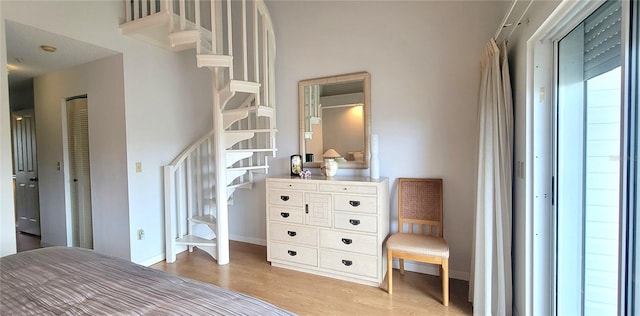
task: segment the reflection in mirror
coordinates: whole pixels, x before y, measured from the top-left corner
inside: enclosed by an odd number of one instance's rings
[[[328,158],[327,151],[335,155],[336,151],[340,157],[335,159],[339,164],[339,168],[368,168],[369,162],[369,141],[370,131],[369,114],[370,100],[369,87],[370,77],[367,72],[306,80],[299,82],[300,139],[300,144],[305,167],[320,167],[323,158]]]

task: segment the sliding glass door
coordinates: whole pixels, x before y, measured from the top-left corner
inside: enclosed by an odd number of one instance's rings
[[[554,191],[556,252],[555,269],[556,292],[555,303],[557,315],[617,315],[619,298],[619,251],[621,155],[621,101],[622,97],[621,48],[621,3],[617,1],[607,1],[557,44],[557,98],[554,129],[555,133]]]

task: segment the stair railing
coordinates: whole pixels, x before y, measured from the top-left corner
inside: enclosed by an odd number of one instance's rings
[[[164,166],[164,179],[166,254],[166,260],[170,263],[174,261],[178,250],[174,249],[175,245],[172,241],[191,233],[191,225],[186,224],[186,219],[200,215],[216,215],[215,197],[215,163],[213,159],[213,139],[214,131],[212,130],[187,148],[168,165]]]

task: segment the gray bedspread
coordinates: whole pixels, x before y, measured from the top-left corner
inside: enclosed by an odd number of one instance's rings
[[[102,255],[86,249],[59,247],[50,247],[16,254],[0,258],[1,277],[0,282],[0,315],[7,315],[167,315],[293,315],[259,299],[218,287],[214,285],[183,278],[161,271],[134,264],[125,260]]]

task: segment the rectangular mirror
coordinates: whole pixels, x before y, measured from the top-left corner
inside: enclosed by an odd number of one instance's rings
[[[364,169],[369,168],[370,155],[369,151],[370,125],[370,74],[365,72],[304,80],[299,82],[299,110],[300,148],[305,168],[320,168],[326,152],[332,149],[341,157],[336,159],[340,169]]]

